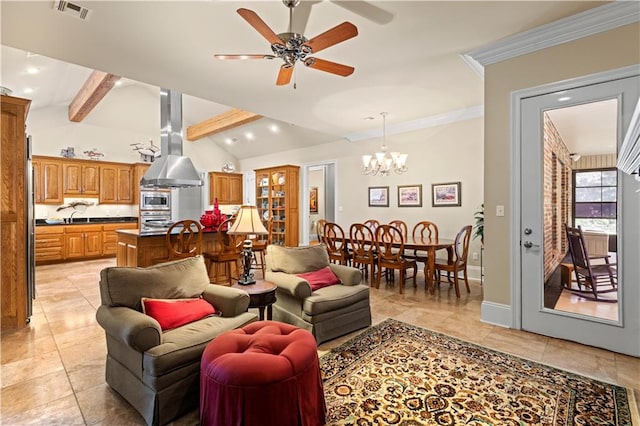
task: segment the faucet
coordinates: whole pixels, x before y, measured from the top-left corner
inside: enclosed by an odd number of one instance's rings
[[[69,218],[69,223],[72,224],[73,222],[73,216],[80,211],[74,209],[74,210],[71,214]]]

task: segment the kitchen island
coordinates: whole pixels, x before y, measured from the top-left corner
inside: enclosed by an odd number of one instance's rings
[[[116,260],[117,266],[146,267],[156,264],[168,261],[169,252],[166,243],[165,231],[149,232],[142,232],[138,229],[122,229],[116,231],[117,237]],[[212,252],[216,251],[216,243],[218,236],[217,231],[203,231],[202,246],[202,252]],[[228,278],[218,274],[218,276],[210,276],[211,282],[228,282]]]

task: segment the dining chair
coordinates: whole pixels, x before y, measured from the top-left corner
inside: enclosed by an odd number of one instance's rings
[[[253,240],[252,251],[254,255],[252,264],[251,269],[260,269],[262,273],[262,277],[264,278],[265,270],[265,251],[267,246],[272,243],[272,239],[273,217],[270,217],[267,222],[265,227],[267,231],[267,235],[257,235],[255,239]]]
[[[316,223],[316,229],[317,239],[318,243],[322,243],[322,239],[324,234],[324,227],[327,222],[327,220],[323,219],[318,219]]]
[[[618,283],[617,276],[617,264],[609,262],[610,255],[606,254],[589,255],[583,232],[580,226],[576,228],[565,225],[565,229],[568,241],[569,249],[572,259],[574,267],[574,271],[578,285],[578,290],[573,290],[574,293],[580,293],[583,298],[585,294],[593,294],[593,300],[604,302],[617,302],[617,298],[603,298],[598,296],[603,293],[617,292]],[[601,264],[594,264],[590,261],[598,259],[605,262]],[[601,288],[610,286],[610,288],[602,289]]]
[[[406,279],[413,278],[413,286],[417,287],[416,281],[417,263],[413,260],[404,258],[402,254],[404,251],[404,239],[401,231],[397,227],[386,224],[378,227],[376,233],[376,249],[378,257],[378,272],[376,282],[376,288],[379,288],[383,268],[392,273],[397,269],[399,272],[399,294],[403,293],[404,284]],[[413,269],[413,275],[408,277],[406,271],[411,268]]]
[[[369,276],[368,267],[370,268],[370,285],[373,285],[375,276],[375,270],[377,262],[377,254],[375,250],[375,236],[367,226],[361,223],[355,223],[350,226],[349,234],[350,240],[352,266],[361,270],[366,279]]]
[[[435,271],[439,285],[441,276],[441,272],[447,272],[447,280],[455,287],[456,297],[460,299],[460,293],[458,281],[459,272],[463,272],[463,277],[468,294],[470,291],[467,269],[467,262],[470,238],[472,230],[472,225],[466,225],[460,230],[456,236],[451,258],[443,259],[435,258]],[[453,272],[453,281],[450,277]]]
[[[219,266],[223,264],[225,275],[228,279],[228,284],[232,286],[232,266],[235,266],[236,278],[241,270],[242,251],[245,235],[229,235],[226,231],[231,225],[234,219],[231,218],[226,220],[218,227],[214,252],[203,252],[203,256],[208,263],[208,270],[209,276],[216,282],[219,275]]]
[[[412,228],[412,237],[414,242],[434,240],[438,240],[438,228],[435,223],[428,221],[420,221]],[[424,264],[424,273],[426,277],[428,266],[428,255],[427,251],[421,250],[415,250],[411,253],[405,254],[405,257],[413,259],[416,261]]]
[[[393,220],[389,222],[389,225],[393,226],[399,229],[401,232],[405,240],[405,242],[408,237],[408,228],[407,223],[401,220]]]
[[[173,223],[166,233],[165,240],[168,251],[168,260],[175,260],[195,256],[201,254],[202,246],[202,227],[199,222],[192,220],[184,220]],[[176,232],[177,228],[180,230]]]
[[[323,243],[325,244],[329,257],[331,263],[335,263],[345,265],[349,265],[350,261],[350,256],[348,247],[343,229],[338,224],[331,222],[327,222],[324,227]]]
[[[380,224],[378,220],[374,219],[369,219],[363,222],[370,230],[371,230],[374,235],[375,236],[377,228],[378,228]]]

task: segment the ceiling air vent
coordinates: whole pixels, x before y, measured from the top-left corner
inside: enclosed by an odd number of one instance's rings
[[[74,17],[80,19],[84,20],[88,19],[89,15],[90,15],[92,11],[76,3],[67,1],[59,0],[55,0],[53,5],[54,9],[60,12]]]

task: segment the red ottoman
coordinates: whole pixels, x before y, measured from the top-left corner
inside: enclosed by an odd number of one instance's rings
[[[226,332],[215,338],[204,350],[201,363],[200,394],[200,425],[235,426],[298,426],[324,425],[326,411],[315,338],[311,333],[288,324],[272,321],[259,321],[239,329]]]

